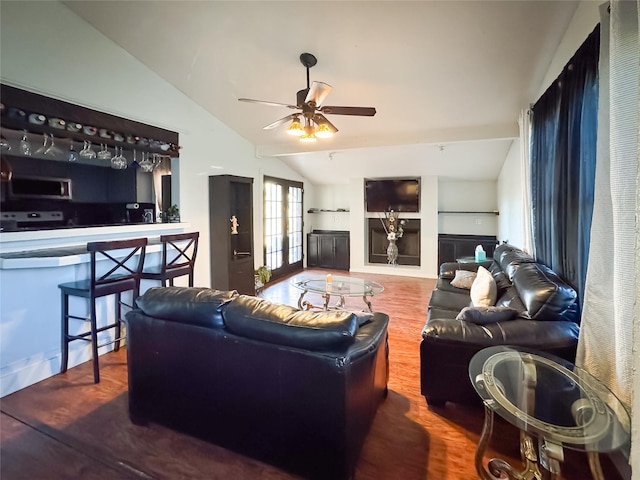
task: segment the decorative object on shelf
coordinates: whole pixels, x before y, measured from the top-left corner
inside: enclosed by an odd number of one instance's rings
[[[272,276],[272,270],[267,266],[262,265],[257,270],[256,268],[254,277],[256,290],[256,294],[260,294],[263,290],[265,285],[269,282]]]
[[[178,205],[174,204],[169,207],[167,211],[167,215],[169,223],[179,223],[180,221],[180,215]]]
[[[22,138],[20,142],[20,152],[25,156],[30,156],[32,155],[31,146],[29,141],[27,137],[27,131],[23,129],[23,134]]]
[[[71,140],[70,143],[70,148],[68,153],[67,154],[67,160],[70,162],[77,162],[79,158],[79,154],[75,151],[74,146],[73,140]]]
[[[239,224],[236,216],[234,215],[232,215],[231,219],[230,217],[231,227],[231,234],[234,235],[238,235],[238,228]]]
[[[403,227],[408,220],[399,218],[399,213],[392,210],[390,210],[384,214],[384,219],[380,218],[382,224],[385,230],[389,244],[387,248],[387,254],[388,264],[393,265],[397,265],[398,249],[396,241],[403,236],[404,231]]]

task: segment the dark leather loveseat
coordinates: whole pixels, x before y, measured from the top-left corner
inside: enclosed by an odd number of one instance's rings
[[[445,263],[441,265],[438,281],[429,303],[427,322],[423,330],[420,348],[421,364],[421,392],[431,406],[442,406],[447,400],[459,403],[479,403],[479,398],[469,380],[468,367],[471,358],[481,349],[496,345],[510,345],[526,347],[550,353],[573,362],[575,358],[579,330],[576,292],[545,265],[538,263],[527,253],[506,243],[495,248],[493,260],[481,263]],[[507,306],[514,310],[513,318],[502,321],[471,321],[456,319],[464,307],[468,307],[471,302],[469,290],[451,286],[457,270],[477,271],[479,264],[488,269],[497,285],[497,300],[495,304],[500,310]],[[472,308],[466,313],[474,313]]]
[[[347,479],[353,476],[360,451],[379,404],[386,397],[388,373],[387,315],[380,313],[364,315],[333,311],[325,312],[304,311],[252,297],[203,288],[160,287],[150,289],[136,301],[138,307],[127,314],[129,397],[130,417],[135,424],[157,422],[309,478],[328,479]]]

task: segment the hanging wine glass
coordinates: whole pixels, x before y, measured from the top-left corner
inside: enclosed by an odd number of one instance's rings
[[[6,138],[2,135],[0,135],[0,149],[4,151],[9,151],[11,150],[11,146]]]
[[[63,155],[63,151],[56,147],[55,144],[55,140],[53,135],[50,135],[51,145],[45,150],[44,154],[45,156],[54,157],[59,157]]]
[[[149,158],[149,154],[147,153],[146,159],[145,157],[145,153],[143,152],[142,156],[142,160],[140,163],[140,167],[142,172],[149,173],[152,171],[154,166],[152,161]]]
[[[107,148],[106,144],[101,144],[101,150],[97,153],[97,157],[100,159],[105,160],[110,159],[112,156],[111,152]],[[116,148],[116,156],[117,154],[117,146]]]
[[[26,130],[22,131],[24,132],[21,140],[19,146],[20,151],[22,155],[27,156],[31,156],[32,154],[31,146],[29,140],[28,142],[27,132]]]
[[[47,132],[43,134],[44,138],[43,145],[36,150],[35,153],[37,155],[43,155],[49,147],[48,140],[49,140]]]
[[[96,152],[92,149],[91,142],[89,141],[84,141],[84,145],[82,150],[79,152],[79,156],[83,158],[91,159],[96,158]]]
[[[137,153],[136,150],[133,150],[133,159],[131,164],[130,167],[135,169],[136,168],[140,167],[140,165],[137,161],[136,156]]]
[[[118,147],[115,147],[115,155],[111,160],[111,168],[116,169],[126,169],[127,167],[127,163],[126,159],[123,155],[123,150],[121,146],[120,149],[120,153],[118,153]]]
[[[68,153],[67,154],[67,160],[70,162],[77,162],[79,158],[79,156],[77,152],[76,152],[74,148],[74,143],[72,139],[70,142],[70,148]]]

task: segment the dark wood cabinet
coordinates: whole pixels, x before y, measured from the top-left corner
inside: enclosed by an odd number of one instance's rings
[[[307,267],[329,268],[348,271],[350,267],[350,241],[348,232],[338,231],[315,231],[307,235]]]
[[[458,258],[467,257],[471,257],[475,256],[475,249],[477,245],[482,245],[486,253],[487,260],[491,260],[497,243],[497,237],[484,235],[466,235],[440,234],[438,237],[438,265],[447,262],[456,262]]]
[[[223,290],[237,290],[240,294],[255,295],[254,272],[253,233],[253,178],[235,176],[231,175],[209,176],[209,195],[211,286],[216,289]]]

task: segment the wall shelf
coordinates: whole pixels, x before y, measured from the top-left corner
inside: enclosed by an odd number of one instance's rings
[[[349,213],[349,209],[315,209],[311,208],[306,212],[311,214],[320,213]]]
[[[495,215],[499,215],[499,211],[495,210],[497,211],[438,211],[438,214],[484,214]]]

